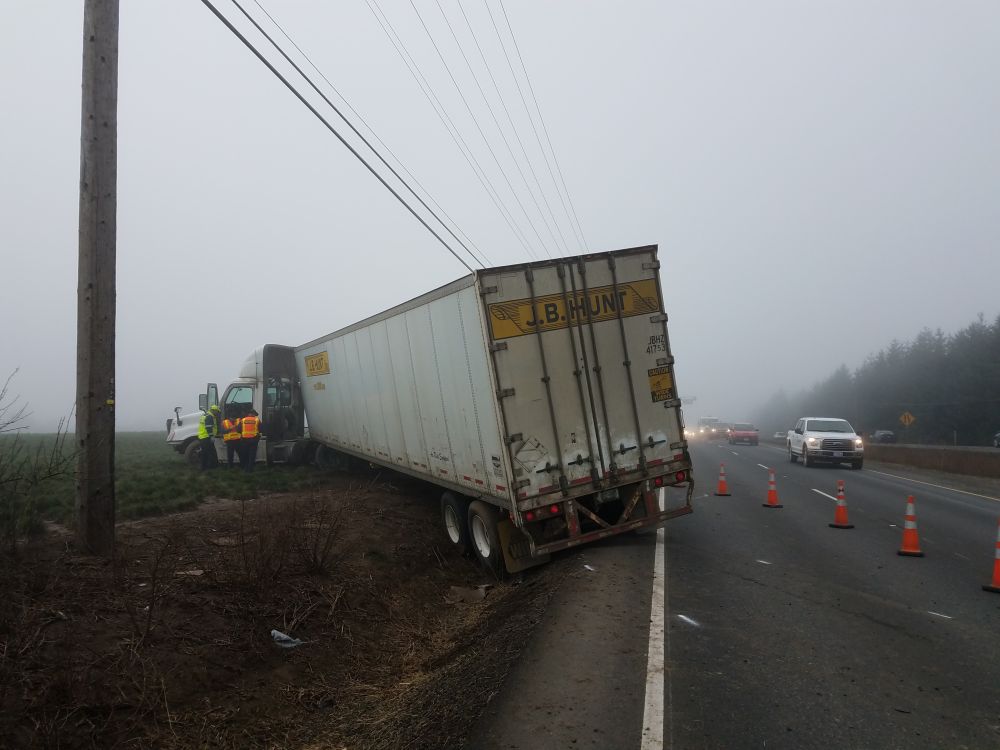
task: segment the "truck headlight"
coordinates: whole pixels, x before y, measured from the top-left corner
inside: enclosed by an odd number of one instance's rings
[[[855,446],[858,448],[863,448],[863,440],[860,438],[856,438],[854,442],[855,442]]]
[[[808,437],[806,441],[810,444],[815,444],[819,442],[819,439],[815,437]]]

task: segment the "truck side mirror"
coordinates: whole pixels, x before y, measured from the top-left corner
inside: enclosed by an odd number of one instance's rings
[[[180,413],[181,408],[182,407],[178,406],[173,408],[176,416],[176,422],[177,426],[181,426],[183,423]]]
[[[207,394],[199,394],[199,398],[198,402],[199,406],[199,410],[206,411],[208,407],[208,398]]]

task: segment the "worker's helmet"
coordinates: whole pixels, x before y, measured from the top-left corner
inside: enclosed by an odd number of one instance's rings
[[[218,412],[221,411],[219,406],[217,404],[213,404],[210,408],[209,410],[214,412]]]

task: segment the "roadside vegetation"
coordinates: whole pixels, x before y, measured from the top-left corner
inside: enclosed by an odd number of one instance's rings
[[[117,517],[122,521],[192,509],[208,497],[222,497],[237,500],[254,498],[263,492],[269,493],[316,489],[329,484],[330,474],[312,467],[260,466],[251,474],[222,466],[209,472],[201,472],[187,464],[181,456],[167,446],[162,432],[117,433],[116,440],[116,487]],[[75,492],[72,460],[69,469],[39,485],[31,494],[31,515],[34,519],[66,524],[72,518]],[[72,458],[73,444],[55,435],[22,434],[18,436],[22,450],[33,454],[39,452]],[[14,436],[0,436],[0,453],[13,444]]]
[[[911,341],[895,341],[869,358],[853,372],[844,364],[824,380],[807,389],[790,395],[783,389],[775,393],[755,415],[756,422],[767,432],[788,430],[803,414],[845,417],[859,430],[867,434],[878,429],[895,430],[901,442],[932,444],[991,445],[992,436],[1000,430],[1000,315],[991,323],[981,317],[952,335],[925,329]],[[905,411],[916,419],[908,428],[902,428],[899,419]]]

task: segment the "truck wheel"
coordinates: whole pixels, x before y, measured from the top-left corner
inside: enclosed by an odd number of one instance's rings
[[[468,522],[472,552],[482,565],[498,579],[502,579],[506,571],[497,528],[497,514],[493,507],[477,499],[469,505],[468,516]]]
[[[797,462],[797,456],[793,452],[790,444],[788,444],[788,452],[789,460],[792,464]]]
[[[468,555],[470,551],[469,534],[469,501],[450,492],[444,492],[441,497],[441,512],[444,529],[449,542],[463,555]]]
[[[801,458],[803,467],[808,468],[812,466],[808,454],[808,450],[805,444],[803,444]]]
[[[193,439],[183,448],[183,455],[188,464],[196,468],[200,467],[201,455],[201,449],[199,441]]]
[[[851,466],[853,470],[861,470],[863,467],[863,459],[859,459],[851,462]]]

